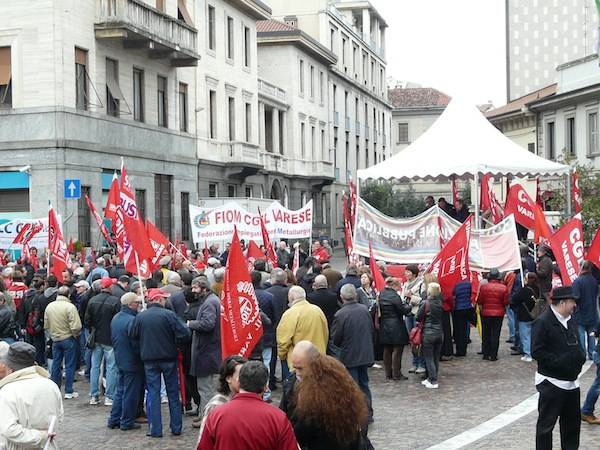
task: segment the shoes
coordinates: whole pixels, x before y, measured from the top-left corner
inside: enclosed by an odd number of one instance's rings
[[[409,370],[408,372],[411,373],[415,373],[417,371],[417,367],[416,366],[412,366]]]
[[[120,427],[121,431],[126,431],[140,429],[142,425],[135,423],[128,427]]]
[[[162,398],[161,396],[161,404],[167,404],[168,402],[168,398],[167,396],[163,396]]]
[[[521,356],[521,361],[527,362],[531,362],[533,361],[531,356],[525,355],[522,358]]]
[[[79,396],[78,392],[74,392],[70,393],[65,393],[64,398],[67,399],[75,399],[79,397]]]
[[[441,356],[440,359],[441,362],[450,361],[454,358],[451,356]]]
[[[201,420],[197,422],[193,422],[192,425],[193,428],[197,429],[201,428],[201,424],[202,424]]]
[[[113,404],[113,400],[107,397],[106,397],[104,401],[104,405],[107,406],[112,406]]]
[[[97,405],[101,402],[100,401],[98,396],[92,396],[90,399],[89,404],[92,405]]]
[[[586,423],[594,425],[594,424],[599,425],[600,425],[600,419],[596,417],[592,414],[591,415],[587,415],[582,413],[581,416],[581,420]]]
[[[147,417],[143,416],[141,416],[137,418],[133,421],[137,424],[144,424],[148,423],[148,421]]]
[[[428,382],[429,383],[428,379],[423,379],[425,380],[421,381],[421,384],[425,386]]]
[[[421,383],[426,387],[424,388],[433,389],[438,389],[439,387],[440,386],[436,383],[432,383],[428,380],[424,380],[424,383]]]
[[[194,419],[193,418],[193,423],[201,423],[203,419],[203,418],[199,416],[200,417],[198,417]]]
[[[510,338],[505,341],[507,343],[514,343],[514,339]]]
[[[119,423],[115,423],[113,424],[109,423],[108,425],[107,423],[107,427],[110,429],[116,429],[120,427],[120,424]]]
[[[177,431],[171,431],[171,434],[174,436],[180,436],[182,432],[181,431],[175,432]]]
[[[164,436],[161,434],[157,435],[153,435],[151,432],[147,432],[146,435],[148,437],[157,438],[161,438]]]
[[[398,375],[400,376],[394,377],[393,376],[393,380],[397,380],[395,381],[402,380],[406,380],[409,378],[407,377],[402,374]]]
[[[426,369],[422,367],[420,367],[415,370],[416,375],[417,374],[422,374],[426,373]]]
[[[522,354],[524,353],[519,350],[514,350],[512,351],[511,351],[510,355],[514,356],[519,355],[524,355]]]
[[[484,360],[490,360],[490,357],[486,355],[485,355],[481,358]]]
[[[198,414],[198,408],[194,408],[190,407],[191,408],[186,408],[185,413],[186,416],[197,416]]]
[[[496,357],[490,357],[489,360],[492,361],[496,361],[499,359]]]
[[[483,355],[483,351],[480,351],[476,353],[479,355]]]
[[[455,353],[454,356],[457,357],[466,357],[466,354],[461,354]]]

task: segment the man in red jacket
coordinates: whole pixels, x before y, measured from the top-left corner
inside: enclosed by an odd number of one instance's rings
[[[313,243],[312,252],[312,256],[321,264],[322,264],[329,261],[331,256],[328,252],[325,247],[322,246],[320,241],[316,241]]]
[[[481,308],[482,326],[482,336],[483,360],[497,361],[500,334],[506,306],[509,302],[508,288],[501,281],[499,270],[496,268],[492,268],[489,273],[488,278],[488,282],[480,287],[479,295],[477,301]]]
[[[268,371],[261,361],[252,361],[243,365],[239,374],[240,392],[234,396],[232,400],[214,409],[207,418],[197,450],[298,450],[298,444],[290,423],[284,412],[261,400],[269,378]]]

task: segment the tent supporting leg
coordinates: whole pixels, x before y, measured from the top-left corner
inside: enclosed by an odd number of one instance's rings
[[[474,184],[475,188],[474,191],[475,197],[474,201],[475,215],[475,228],[477,229],[481,229],[481,222],[479,202],[480,189],[479,182],[479,173],[474,174]]]
[[[566,207],[567,217],[565,218],[570,219],[572,216],[572,194],[571,196],[572,188],[571,184],[572,182],[571,173],[570,169],[569,171],[566,175],[566,191],[565,193],[566,197],[566,201],[567,209]]]

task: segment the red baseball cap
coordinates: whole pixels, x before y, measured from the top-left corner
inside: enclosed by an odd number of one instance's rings
[[[169,294],[163,291],[159,288],[152,288],[147,291],[147,298],[150,300],[156,300],[160,298],[165,298],[169,297]]]
[[[100,285],[102,289],[106,289],[109,288],[117,282],[117,279],[116,279],[105,277],[100,280]]]

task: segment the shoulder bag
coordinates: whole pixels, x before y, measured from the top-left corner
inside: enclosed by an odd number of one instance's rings
[[[412,329],[409,335],[409,339],[412,346],[420,346],[422,343],[424,322],[425,322],[429,307],[429,303],[426,299],[425,304],[424,315],[422,320],[418,321],[416,325]]]

